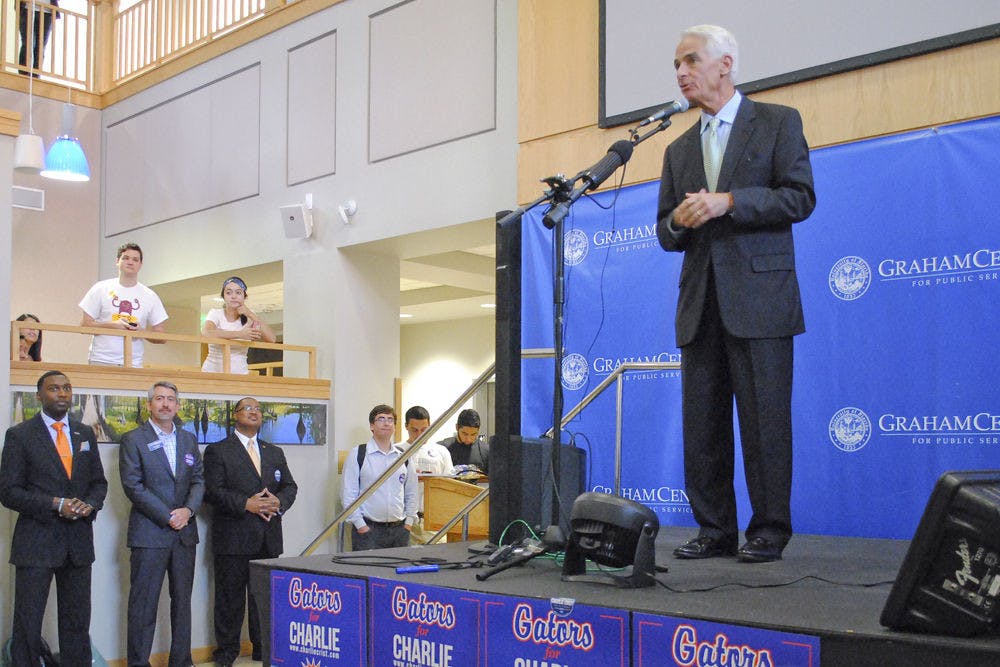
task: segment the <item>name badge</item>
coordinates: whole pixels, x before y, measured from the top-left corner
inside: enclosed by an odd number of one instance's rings
[[[190,453],[186,454],[185,453],[184,460],[186,464],[186,465],[190,467],[194,465],[195,461],[195,457]]]
[[[89,441],[83,441],[80,446],[80,452],[89,452],[90,450],[90,445]]]
[[[274,473],[274,475],[275,481],[280,483],[282,475],[281,476],[281,471],[276,469]]]
[[[163,443],[160,441],[156,441],[148,443],[147,447],[150,452],[156,451],[163,448]]]

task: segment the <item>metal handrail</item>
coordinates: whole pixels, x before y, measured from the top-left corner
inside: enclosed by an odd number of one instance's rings
[[[396,474],[397,466],[389,466],[368,488],[361,492],[358,498],[347,507],[325,527],[321,533],[301,552],[299,556],[310,556],[327,537],[339,526],[340,531],[338,539],[338,551],[344,551],[344,531],[347,517],[365,502],[383,483]],[[495,361],[469,386],[439,418],[434,421],[430,426],[412,445],[405,449],[400,458],[400,463],[404,463],[410,459],[436,429],[451,418],[458,410],[464,404],[495,374]]]
[[[622,393],[622,376],[627,372],[637,370],[680,370],[682,365],[678,362],[632,362],[621,364],[564,416],[559,425],[564,426],[574,418],[612,383],[616,382],[616,421],[615,444],[615,467],[614,495],[620,495],[621,477]],[[551,427],[544,435],[550,438],[554,435]]]

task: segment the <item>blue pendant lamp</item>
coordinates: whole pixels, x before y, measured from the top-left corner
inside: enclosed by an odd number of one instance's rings
[[[54,141],[45,157],[45,168],[41,172],[41,176],[52,179],[79,182],[85,182],[90,180],[90,172],[89,165],[79,140],[74,136],[75,114],[75,106],[68,101],[63,108],[63,123],[62,134]]]

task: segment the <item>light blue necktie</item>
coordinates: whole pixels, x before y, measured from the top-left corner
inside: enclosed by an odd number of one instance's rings
[[[718,129],[720,122],[717,117],[713,117],[710,121],[707,130],[704,134],[703,147],[704,165],[707,184],[709,192],[715,192],[717,187],[717,183],[722,161],[722,150],[718,133]]]

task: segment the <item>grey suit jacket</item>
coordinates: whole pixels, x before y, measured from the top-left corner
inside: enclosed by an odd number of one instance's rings
[[[0,462],[0,503],[19,513],[12,538],[10,563],[16,566],[57,567],[70,562],[77,566],[94,562],[92,524],[103,504],[108,489],[95,436],[91,428],[75,420],[69,420],[73,455],[72,478],[68,477],[46,426],[39,414],[8,429]],[[60,518],[52,507],[53,497],[79,498],[93,507],[94,511],[88,518],[74,521]]]
[[[201,506],[204,492],[203,464],[195,436],[184,429],[176,429],[176,449],[175,474],[171,471],[164,448],[149,422],[123,435],[119,453],[119,463],[122,486],[132,504],[127,533],[127,547],[168,547],[178,540],[187,545],[196,544],[199,540],[196,520],[194,516],[182,530],[176,531],[169,526],[170,512],[178,507],[187,507],[196,515]]]
[[[706,187],[698,122],[667,147],[664,157],[657,216],[658,239],[665,250],[684,252],[676,319],[676,342],[680,348],[695,339],[704,304],[710,266],[713,271],[722,322],[730,334],[743,338],[775,338],[801,334],[805,329],[794,259],[792,224],[807,219],[816,204],[809,153],[798,111],[788,107],[742,99],[728,140],[716,191],[733,193],[735,212],[712,220],[696,230],[672,229],[672,212],[688,194]]]

